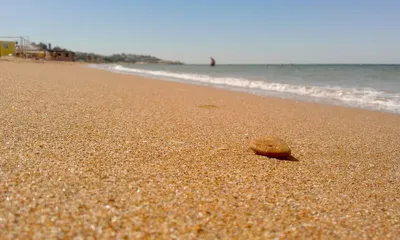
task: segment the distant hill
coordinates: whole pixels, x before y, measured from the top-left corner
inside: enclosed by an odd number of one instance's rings
[[[98,60],[107,63],[114,63],[118,62],[129,63],[136,63],[140,64],[141,63],[162,64],[183,64],[182,62],[176,61],[163,60],[153,56],[147,55],[128,54],[124,53],[119,54],[115,54],[107,56],[97,54],[81,52],[75,52],[75,57],[76,61],[87,61],[89,56],[94,61]]]

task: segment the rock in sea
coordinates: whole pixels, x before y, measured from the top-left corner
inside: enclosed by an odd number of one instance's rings
[[[291,150],[287,143],[283,140],[277,137],[273,136],[264,136],[257,139],[251,141],[250,145],[250,149],[252,149],[256,154],[275,158],[285,158],[290,156],[291,154]]]

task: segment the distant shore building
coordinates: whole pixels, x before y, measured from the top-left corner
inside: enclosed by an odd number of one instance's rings
[[[0,40],[0,56],[7,56],[11,55],[15,56],[16,52],[16,42],[12,41],[4,41]]]
[[[46,49],[44,58],[47,60],[64,61],[74,61],[74,53],[70,51],[62,50],[47,50]]]

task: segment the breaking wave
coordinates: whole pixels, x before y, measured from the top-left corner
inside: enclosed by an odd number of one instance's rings
[[[298,98],[306,100],[327,102],[337,105],[342,105],[390,112],[395,113],[400,113],[400,94],[381,91],[371,88],[345,88],[337,86],[313,86],[289,84],[274,82],[269,82],[242,78],[226,77],[214,77],[202,74],[182,73],[163,71],[158,71],[130,68],[119,65],[89,65],[92,67],[120,73],[125,73],[138,75],[168,80],[198,84],[217,86],[259,94],[280,96],[285,97]]]

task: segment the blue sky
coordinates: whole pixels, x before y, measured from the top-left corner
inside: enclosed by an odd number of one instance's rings
[[[2,36],[29,36],[32,41],[52,42],[53,47],[57,45],[76,51],[87,51],[103,54],[122,53],[148,54],[170,60],[180,60],[186,63],[208,63],[210,55],[214,57],[218,63],[400,63],[400,1],[396,0],[371,1],[367,0],[338,0],[334,1],[300,0],[261,1],[253,0],[242,1],[232,0],[228,1],[204,0],[199,1],[179,0],[162,1],[158,0],[145,0],[141,1],[127,0],[67,0],[63,1],[47,0],[20,0],[2,2],[0,18],[2,23],[0,31]]]

